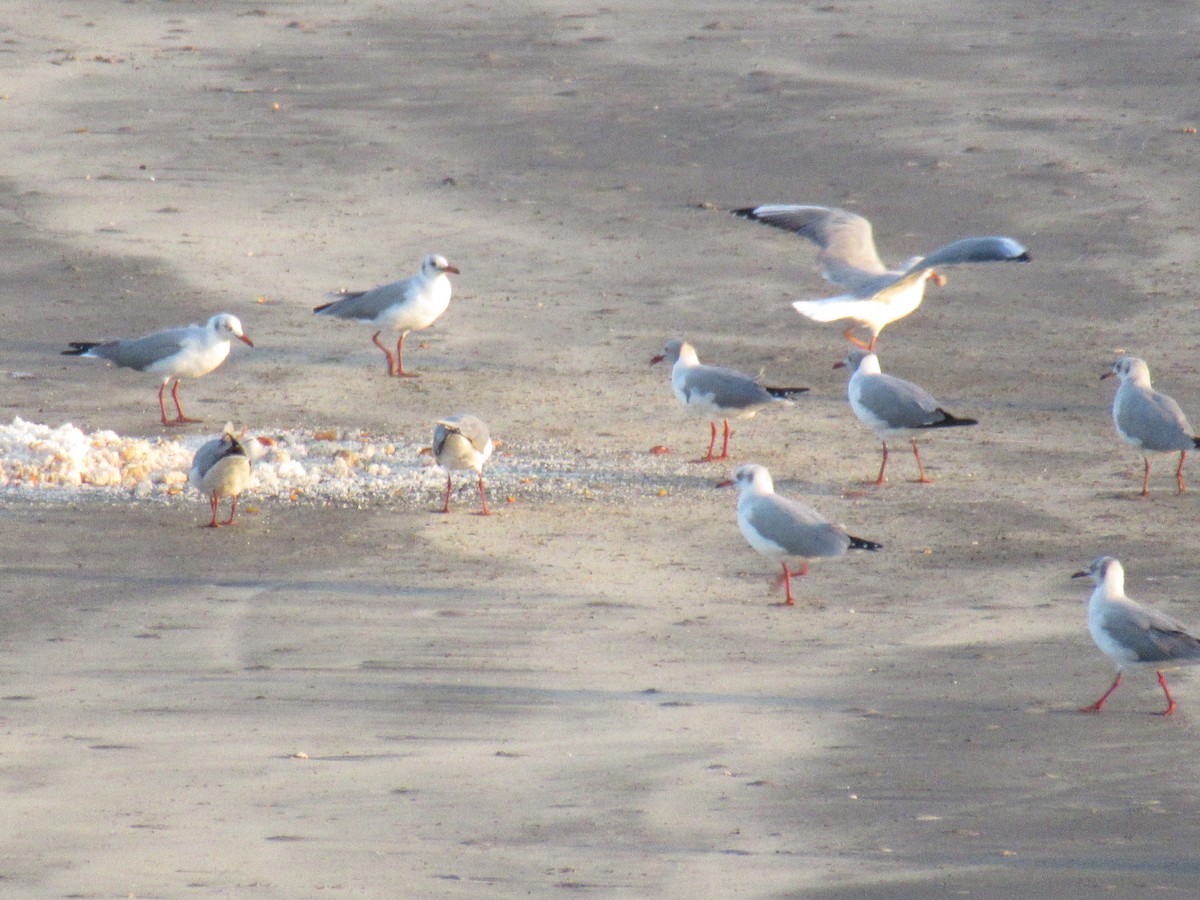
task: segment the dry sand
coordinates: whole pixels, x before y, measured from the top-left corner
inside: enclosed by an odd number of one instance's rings
[[[1137,499],[1141,463],[1113,435],[1100,371],[1120,347],[1148,358],[1157,384],[1200,417],[1195,311],[1196,13],[1189,4],[870,3],[474,3],[195,3],[11,0],[0,12],[2,341],[7,407],[29,421],[157,435],[153,380],[58,356],[66,341],[131,334],[233,311],[257,342],[183,392],[191,413],[265,429],[359,429],[419,442],[437,416],[467,408],[485,417],[514,459],[549,448],[615,480],[545,498],[497,476],[495,517],[435,513],[436,494],[356,505],[263,498],[237,528],[203,531],[205,503],[1,498],[0,767],[6,838],[0,868],[3,897],[998,897],[1195,896],[1200,691],[1173,677],[1180,713],[1165,720],[1153,677],[1131,678],[1099,717],[1077,714],[1112,678],[1083,625],[1087,588],[1067,576],[1103,551],[1125,560],[1132,593],[1197,624],[1196,493],[1176,497],[1167,461],[1157,463],[1150,500]],[[879,342],[885,370],[917,380],[981,427],[933,437],[925,447],[934,486],[912,484],[912,459],[897,452],[889,486],[867,490],[879,446],[845,406],[841,329],[801,320],[787,301],[826,294],[807,244],[722,212],[756,202],[829,202],[865,212],[891,262],[970,233],[1011,233],[1033,248],[1034,265],[963,268]],[[773,570],[738,535],[722,467],[690,466],[708,426],[680,412],[649,356],[673,335],[691,338],[703,359],[815,388],[794,407],[737,427],[735,458],[768,464],[779,484],[887,549],[813,567],[794,610],[774,606]],[[324,292],[404,277],[432,250],[461,267],[450,312],[409,344],[421,380],[389,380],[365,329],[312,319]]]

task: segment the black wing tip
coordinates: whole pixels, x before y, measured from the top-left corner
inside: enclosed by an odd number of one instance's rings
[[[752,206],[731,210],[731,214],[748,219],[756,221],[760,218],[756,211],[760,206]]]
[[[939,406],[935,411],[943,417],[940,421],[930,423],[922,427],[929,428],[935,428],[965,426],[973,426],[978,424],[978,420],[965,417],[957,417],[951,414]]]
[[[1032,255],[1027,249],[1018,255],[1009,258],[1009,261],[1018,262],[1032,262]]]
[[[323,304],[317,307],[313,308],[314,314],[318,314],[331,307],[339,301],[332,301],[329,303]]]
[[[809,392],[812,389],[808,387],[782,387],[764,386],[764,388],[771,396],[782,399],[785,399],[793,395]]]
[[[877,551],[883,548],[883,545],[880,543],[848,535],[851,543],[849,549],[872,551]]]
[[[1194,436],[1192,439],[1194,443],[1194,447],[1200,448],[1200,436]]]
[[[70,349],[61,351],[61,355],[75,356],[79,356],[85,353],[91,349],[99,345],[99,342],[68,342]]]

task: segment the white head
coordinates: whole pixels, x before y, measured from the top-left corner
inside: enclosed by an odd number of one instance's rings
[[[1105,592],[1110,595],[1118,595],[1123,593],[1125,576],[1122,564],[1115,557],[1103,556],[1093,560],[1087,569],[1073,574],[1072,578],[1091,577],[1096,584],[1105,586]]]
[[[852,376],[860,370],[865,374],[881,374],[881,369],[877,354],[866,350],[856,348],[850,350],[844,360],[834,364],[833,368],[848,368]]]
[[[693,346],[681,339],[671,339],[664,346],[662,352],[651,359],[650,364],[654,365],[664,361],[673,366],[682,358],[687,365],[698,365],[699,361]]]
[[[207,323],[207,327],[219,337],[227,340],[234,337],[253,347],[252,341],[245,335],[239,319],[232,314],[223,313],[212,316]]]
[[[773,480],[767,468],[757,464],[743,464],[736,469],[733,474],[733,479],[739,488],[743,497],[749,495],[765,495],[774,493]]]
[[[424,258],[421,264],[420,271],[421,275],[428,279],[439,275],[448,273],[459,274],[459,270],[448,262],[446,258],[437,254],[430,254]]]
[[[1115,361],[1107,371],[1101,375],[1101,380],[1115,375],[1123,382],[1127,381],[1149,388],[1151,384],[1149,369],[1145,361],[1139,358],[1130,356],[1123,356]]]

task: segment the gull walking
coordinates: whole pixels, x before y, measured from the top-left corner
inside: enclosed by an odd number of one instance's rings
[[[919,483],[931,483],[924,470],[916,439],[917,434],[930,429],[976,425],[977,420],[956,417],[944,410],[933,396],[916,384],[881,372],[879,360],[875,353],[857,349],[851,351],[843,361],[834,364],[834,368],[848,367],[852,373],[848,386],[848,397],[852,410],[861,422],[876,431],[882,441],[882,459],[875,485],[885,484],[885,469],[889,454],[887,436],[909,436],[919,472]]]
[[[475,470],[478,474],[478,486],[482,504],[481,515],[489,515],[482,471],[484,464],[495,449],[487,425],[479,418],[469,414],[460,413],[438,421],[435,428],[432,449],[435,460],[448,473],[443,513],[450,513],[450,498],[452,490],[451,470]]]
[[[1106,693],[1095,703],[1079,711],[1084,712],[1099,712],[1108,698],[1120,685],[1123,670],[1130,668],[1153,668],[1169,705],[1161,714],[1169,716],[1175,711],[1176,705],[1167,687],[1163,671],[1200,663],[1200,639],[1190,633],[1182,623],[1167,615],[1130,599],[1124,593],[1124,569],[1117,559],[1105,556],[1095,559],[1087,570],[1074,573],[1073,578],[1091,577],[1097,583],[1088,603],[1088,627],[1094,642],[1117,668],[1116,678]]]
[[[403,362],[403,344],[408,333],[430,327],[447,310],[453,289],[446,274],[460,271],[439,254],[425,256],[417,274],[407,279],[391,283],[363,292],[347,292],[335,301],[313,308],[316,314],[366,323],[377,329],[372,338],[373,343],[383,351],[387,359],[389,376],[417,377],[417,373],[404,371]],[[378,338],[385,329],[400,332],[394,355]]]
[[[871,223],[864,217],[842,209],[808,205],[772,204],[733,210],[736,215],[798,234],[817,244],[822,276],[847,290],[845,294],[823,299],[794,302],[793,307],[803,315],[820,323],[848,319],[869,331],[869,343],[855,337],[853,324],[845,331],[845,338],[867,350],[874,350],[878,336],[885,326],[913,312],[922,301],[928,279],[944,286],[945,280],[936,267],[971,262],[1028,262],[1031,258],[1027,248],[1009,236],[968,237],[946,245],[925,256],[912,258],[897,269],[888,269],[880,259],[873,238]]]
[[[120,367],[149,372],[163,378],[158,395],[162,424],[167,426],[202,421],[185,416],[178,397],[179,384],[182,377],[198,378],[216,369],[230,353],[231,339],[235,337],[251,347],[253,342],[245,335],[238,317],[222,312],[211,317],[203,327],[195,324],[156,332],[139,338],[101,342],[69,342],[70,350],[62,351],[62,355],[104,359]],[[177,411],[176,419],[168,420],[164,398],[165,387],[173,378],[175,382],[170,393]]]
[[[751,377],[732,369],[701,364],[693,346],[679,338],[667,341],[662,353],[653,357],[649,364],[654,365],[666,360],[671,363],[672,387],[679,402],[688,410],[710,419],[711,436],[708,454],[692,462],[704,462],[727,459],[730,434],[729,418],[751,418],[761,409],[780,402],[788,402],[789,397],[810,390],[806,387],[788,388],[762,386]],[[713,455],[717,433],[716,418],[723,419],[724,427],[723,448],[720,456]]]
[[[1181,452],[1176,474],[1179,494],[1186,491],[1183,473],[1183,466],[1188,450],[1200,447],[1200,437],[1196,437],[1182,410],[1174,399],[1152,389],[1148,365],[1140,358],[1124,356],[1112,364],[1111,368],[1100,376],[1101,380],[1116,375],[1121,381],[1114,397],[1112,413],[1117,432],[1122,439],[1142,453],[1144,461],[1144,475],[1142,496],[1147,496],[1150,470],[1149,452]]]
[[[732,481],[722,482],[720,486],[738,485],[740,492],[737,506],[738,526],[750,546],[761,554],[779,562],[784,570],[781,579],[786,584],[786,599],[784,605],[795,605],[790,583],[792,577],[806,575],[808,561],[817,558],[841,557],[848,550],[881,550],[881,544],[848,535],[842,527],[831,523],[806,504],[776,494],[770,472],[762,465],[746,464],[736,468]],[[789,558],[800,559],[800,568],[793,572],[788,565]]]

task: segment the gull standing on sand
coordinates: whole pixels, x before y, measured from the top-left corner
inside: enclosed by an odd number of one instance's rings
[[[855,337],[853,324],[846,330],[844,337],[864,349],[873,350],[882,328],[914,311],[922,303],[927,279],[943,286],[946,282],[936,267],[971,262],[1031,261],[1028,249],[1011,237],[967,237],[944,246],[923,257],[913,257],[897,269],[888,269],[880,259],[873,238],[871,223],[864,217],[842,209],[808,205],[772,204],[733,210],[735,215],[792,232],[809,239],[820,248],[818,258],[823,278],[846,289],[848,293],[824,299],[794,302],[793,307],[804,316],[822,323],[848,318],[869,331],[869,343]]]
[[[1145,360],[1124,355],[1100,376],[1101,380],[1114,375],[1121,380],[1114,398],[1112,413],[1117,432],[1123,440],[1142,453],[1144,461],[1144,475],[1142,496],[1148,496],[1148,483],[1150,471],[1149,452],[1181,452],[1176,475],[1179,494],[1185,492],[1183,466],[1188,450],[1200,447],[1200,437],[1196,437],[1178,403],[1168,396],[1152,389],[1149,370]]]
[[[211,317],[204,326],[192,325],[160,331],[138,338],[105,342],[69,342],[71,349],[63,351],[62,355],[104,359],[120,367],[149,372],[162,378],[158,396],[162,425],[177,425],[202,421],[185,416],[178,397],[179,383],[182,377],[198,378],[216,369],[230,353],[231,339],[235,337],[251,347],[253,342],[244,333],[239,319],[231,314],[221,313]],[[164,396],[167,384],[174,379],[171,395],[177,410],[177,418],[171,421],[167,417]]]
[[[447,471],[447,483],[443,513],[450,513],[450,498],[452,490],[451,470],[475,470],[478,474],[478,486],[482,504],[481,515],[489,515],[482,471],[484,466],[494,449],[487,425],[475,415],[460,413],[438,421],[435,428],[432,451],[437,464]]]
[[[808,391],[807,387],[791,388],[765,387],[749,376],[732,369],[701,364],[693,346],[681,339],[672,339],[663,347],[663,352],[650,360],[651,366],[667,360],[672,364],[672,387],[679,402],[688,410],[710,419],[711,435],[709,453],[693,462],[704,462],[727,459],[730,434],[729,417],[751,419],[759,410],[776,403],[787,402],[790,396]],[[717,432],[716,417],[724,420],[723,448],[720,456],[713,456]]]
[[[882,441],[882,461],[875,485],[885,484],[885,469],[889,454],[887,436],[909,436],[919,472],[919,483],[931,483],[924,470],[915,435],[930,429],[976,425],[977,420],[953,416],[941,407],[933,396],[916,384],[890,375],[883,374],[876,353],[855,349],[842,361],[834,364],[834,368],[849,368],[852,373],[848,385],[849,403],[858,419],[877,433]]]
[[[189,483],[208,498],[211,504],[212,516],[208,527],[217,528],[220,524],[233,525],[238,497],[248,483],[251,465],[250,454],[247,449],[232,432],[232,427],[228,425],[221,437],[208,441],[196,451],[188,477]],[[224,497],[231,497],[231,507],[229,517],[224,523],[219,523],[217,519],[219,500]],[[271,438],[256,438],[264,447],[275,443]]]
[[[440,255],[430,254],[423,259],[418,274],[404,280],[391,283],[363,292],[346,292],[335,301],[314,308],[315,314],[362,322],[376,328],[372,341],[387,356],[389,376],[417,377],[417,373],[404,371],[403,362],[403,344],[408,333],[430,327],[447,310],[452,294],[452,286],[446,274],[460,271]],[[395,356],[378,338],[384,330],[399,331]]]
[[[1087,570],[1074,573],[1073,578],[1091,577],[1097,583],[1088,603],[1088,627],[1094,642],[1110,659],[1117,668],[1117,676],[1108,691],[1095,703],[1079,711],[1084,712],[1099,712],[1108,698],[1120,685],[1123,671],[1128,668],[1153,668],[1169,705],[1161,715],[1173,715],[1176,705],[1169,692],[1163,671],[1200,663],[1200,639],[1190,633],[1183,624],[1169,616],[1132,600],[1124,594],[1124,569],[1117,559],[1105,556],[1095,559]]]
[[[783,568],[781,579],[786,584],[786,599],[784,605],[794,605],[791,584],[791,577],[806,575],[808,561],[817,558],[840,557],[850,549],[875,551],[882,548],[881,544],[848,535],[841,526],[830,523],[814,509],[798,501],[776,494],[770,472],[762,465],[746,464],[736,468],[732,481],[721,482],[720,486],[738,485],[740,492],[737,507],[738,526],[750,546],[761,554],[779,562]],[[800,558],[800,568],[793,573],[788,566],[788,558]]]

